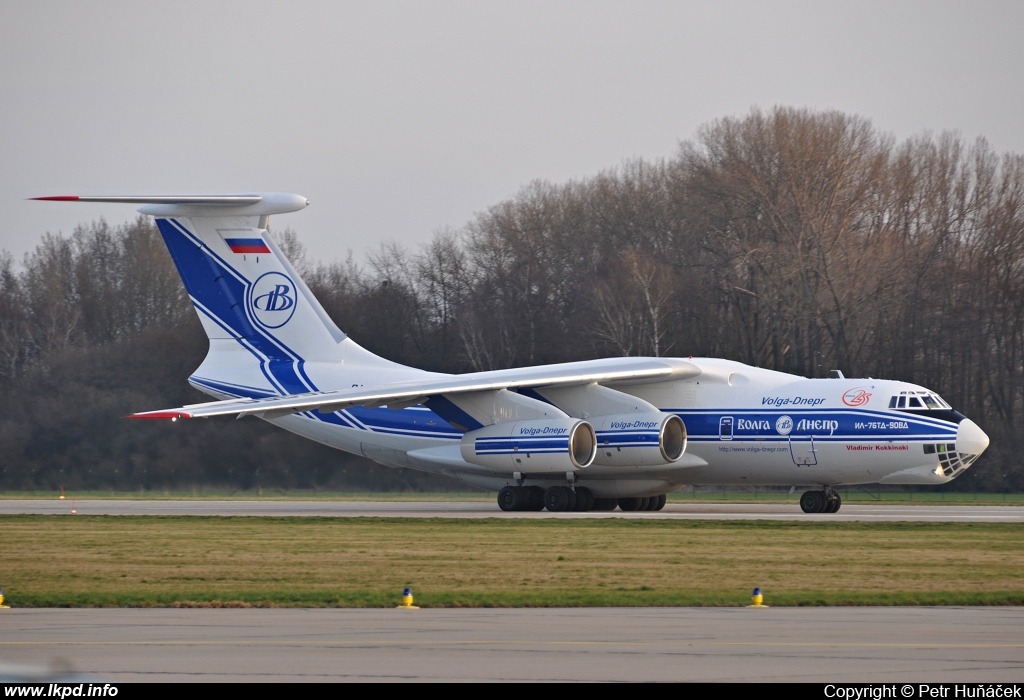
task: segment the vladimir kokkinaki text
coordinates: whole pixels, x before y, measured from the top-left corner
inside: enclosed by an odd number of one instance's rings
[[[829,684],[824,687],[824,695],[828,698],[838,698],[842,700],[876,700],[884,698],[903,698],[907,699],[942,698],[1021,698],[1021,684],[987,684],[857,684],[845,685]]]

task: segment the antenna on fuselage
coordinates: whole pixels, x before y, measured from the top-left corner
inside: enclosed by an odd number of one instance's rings
[[[846,379],[842,371],[838,369],[831,370],[836,374],[836,378],[842,379]]]

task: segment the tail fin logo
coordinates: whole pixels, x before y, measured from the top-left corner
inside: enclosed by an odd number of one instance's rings
[[[249,299],[248,304],[252,315],[259,324],[267,329],[274,329],[282,327],[292,318],[296,308],[295,286],[292,280],[284,274],[277,272],[270,272],[263,275],[250,287],[248,295]]]

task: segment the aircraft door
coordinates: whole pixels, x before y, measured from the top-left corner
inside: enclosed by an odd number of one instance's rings
[[[797,436],[789,435],[789,442],[790,451],[793,462],[798,466],[814,466],[818,464],[815,440],[813,435],[803,436]]]

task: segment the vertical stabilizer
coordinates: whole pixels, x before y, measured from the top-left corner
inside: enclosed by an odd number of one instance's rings
[[[229,195],[79,196],[42,197],[36,199],[69,202],[109,202],[145,204],[138,211],[154,218],[210,341],[209,354],[189,380],[199,389],[221,397],[244,396],[253,397],[318,391],[306,370],[340,363],[359,368],[400,367],[359,347],[338,328],[267,233],[268,216],[301,210],[309,204],[304,196],[279,193],[252,193]]]
[[[214,352],[213,341],[229,339],[248,347],[258,355],[272,360],[340,361],[343,355],[339,343],[346,337],[329,317],[270,238],[267,231],[258,227],[256,217],[159,217],[156,222],[209,337]]]

